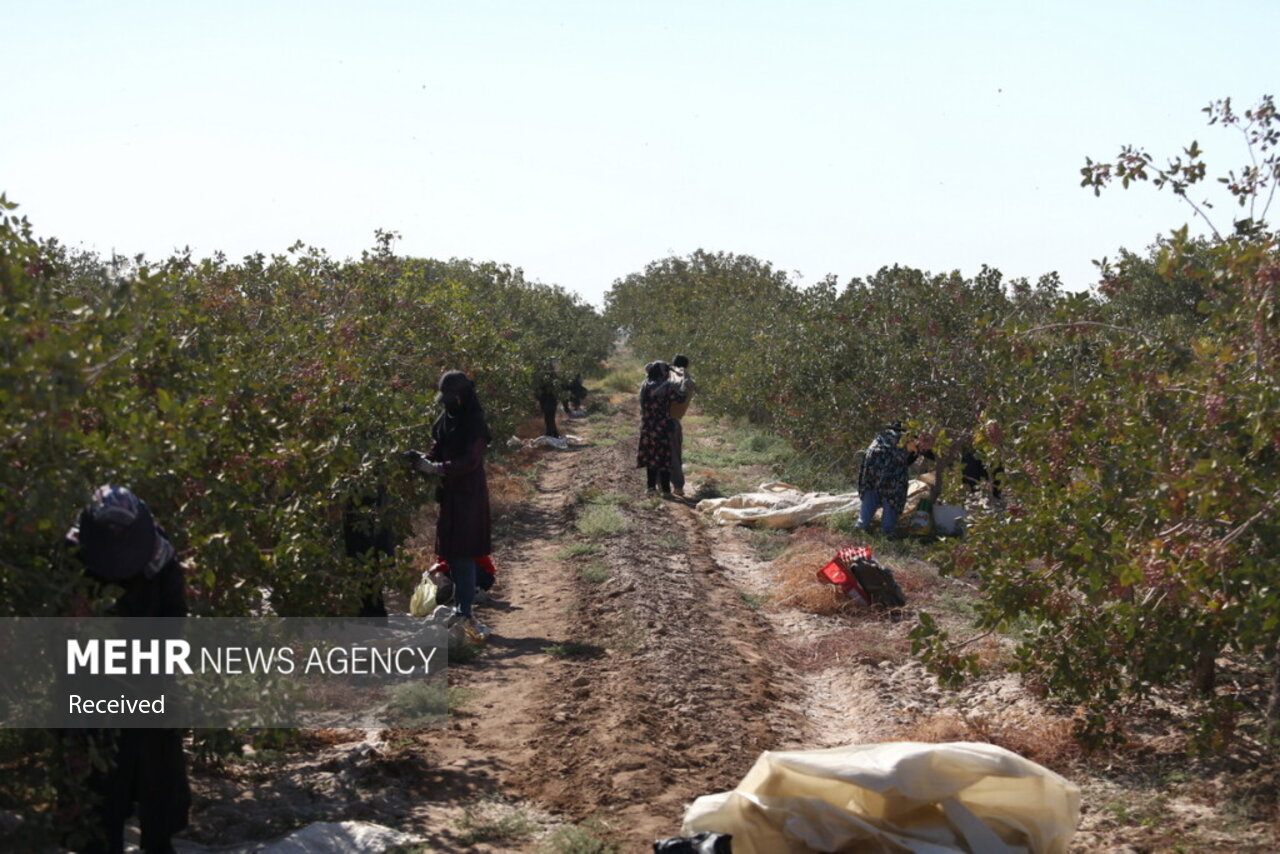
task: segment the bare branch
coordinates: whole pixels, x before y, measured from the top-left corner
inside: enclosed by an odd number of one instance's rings
[[[947,652],[953,652],[978,641],[993,634],[994,630],[989,630],[967,640],[958,642],[947,647]]]
[[[1152,339],[1139,330],[1095,321],[1072,321],[1043,325],[1022,331],[1018,335],[1024,335],[1061,328],[1076,328],[1080,327],[1104,329],[1136,336],[1148,342]]]
[[[1241,536],[1253,525],[1258,521],[1271,513],[1280,502],[1280,498],[1274,498],[1259,511],[1224,537],[1219,544],[1224,547],[1232,544]]]

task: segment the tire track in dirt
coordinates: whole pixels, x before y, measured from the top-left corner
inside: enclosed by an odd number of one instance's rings
[[[684,504],[646,499],[642,473],[634,467],[635,405],[628,401],[619,412],[571,423],[571,432],[600,442],[568,451],[545,451],[533,500],[508,519],[498,541],[498,602],[477,611],[495,630],[488,648],[475,662],[450,668],[450,684],[470,698],[444,728],[416,736],[431,766],[468,779],[456,798],[474,800],[487,792],[540,808],[568,822],[603,818],[627,851],[649,851],[655,838],[677,834],[685,806],[695,797],[734,786],[762,750],[778,744],[776,707],[781,699],[768,624],[742,600],[714,561],[698,514]],[[626,496],[618,508],[630,522],[629,530],[597,539],[610,580],[595,585],[579,578],[577,561],[563,558],[567,545],[589,541],[573,526],[583,492]],[[571,641],[585,655],[557,658],[544,650]],[[606,433],[623,437],[611,445]]]
[[[517,792],[575,820],[598,814],[618,829],[629,850],[650,850],[654,838],[677,833],[685,805],[696,796],[732,787],[762,751],[775,744],[771,712],[779,697],[768,626],[725,582],[711,555],[695,512],[680,503],[647,501],[643,491],[643,474],[634,467],[634,431],[614,429],[625,437],[610,447],[596,446],[575,457],[575,479],[570,490],[624,495],[631,499],[620,507],[631,523],[630,529],[602,540],[609,581],[595,586],[577,578],[574,566],[562,565],[556,571],[574,586],[582,606],[577,624],[567,627],[570,640],[603,648],[599,655],[577,659],[546,670],[546,720],[537,735],[540,748],[510,780]],[[633,425],[639,421],[633,402],[611,418]]]

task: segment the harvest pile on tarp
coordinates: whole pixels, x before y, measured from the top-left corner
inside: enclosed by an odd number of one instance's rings
[[[734,854],[799,854],[813,851],[888,850],[935,854],[970,851],[988,854],[1064,854],[1080,820],[1080,788],[1059,775],[1008,750],[990,744],[963,742],[940,744],[897,742],[806,751],[766,751],[733,791],[699,797],[687,810],[681,832],[687,836],[707,831],[731,835]]]

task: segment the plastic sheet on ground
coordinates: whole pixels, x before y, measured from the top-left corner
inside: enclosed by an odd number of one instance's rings
[[[513,436],[506,443],[509,448],[527,447],[536,448],[549,448],[561,450],[588,444],[585,440],[579,437],[567,434],[560,437],[541,436],[529,439],[523,439]]]
[[[857,492],[837,494],[818,492],[805,493],[795,486],[782,482],[764,482],[755,492],[737,494],[728,498],[704,499],[695,506],[698,511],[709,514],[718,525],[732,524],[755,525],[771,528],[796,528],[815,518],[843,512],[858,513],[861,503]],[[909,485],[909,501],[928,491],[929,485],[922,481],[912,481]]]
[[[857,512],[861,502],[856,494],[804,493],[797,487],[781,482],[763,483],[755,492],[737,494],[728,498],[703,499],[695,506],[698,511],[709,514],[718,525],[734,524],[755,525],[772,528],[795,528],[815,518],[840,512]]]
[[[1012,752],[990,744],[961,742],[944,744],[898,742],[807,751],[765,751],[735,790],[698,798],[687,810],[681,832],[686,835],[707,831],[732,834],[734,854],[799,854],[812,851],[911,852],[918,854],[958,854],[963,851],[990,854],[1064,854],[1080,819],[1080,788],[1059,775]]]
[[[174,846],[178,854],[204,854],[211,851],[220,854],[352,854],[356,852],[381,853],[391,850],[399,850],[422,842],[418,837],[377,824],[360,821],[319,822],[308,825],[272,842],[209,847],[179,839],[174,839]],[[135,850],[126,845],[126,851]]]
[[[862,505],[857,492],[837,494],[801,491],[798,487],[782,482],[768,482],[760,485],[756,491],[723,498],[704,499],[695,506],[697,510],[711,517],[719,525],[737,524],[789,529],[798,527],[816,518],[842,512],[857,513]],[[963,508],[937,503],[934,508],[934,519],[937,532],[955,534],[964,514]],[[927,480],[911,480],[908,486],[908,499],[902,518],[909,518],[921,498],[933,488]]]

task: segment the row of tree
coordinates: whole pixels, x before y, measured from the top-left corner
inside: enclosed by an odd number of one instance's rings
[[[391,252],[392,234],[379,234],[375,246],[356,260],[335,261],[321,251],[296,245],[283,255],[195,260],[182,254],[157,264],[100,258],[37,238],[11,202],[0,199],[0,502],[0,615],[52,615],[69,602],[81,577],[59,541],[95,484],[112,481],[134,487],[168,528],[188,565],[196,611],[224,615],[248,614],[268,591],[278,612],[313,615],[352,613],[375,568],[344,556],[343,515],[385,486],[386,501],[363,515],[361,524],[390,526],[398,537],[407,533],[410,512],[430,499],[423,478],[410,476],[398,452],[426,446],[437,409],[432,398],[442,369],[461,368],[474,377],[497,436],[505,436],[530,413],[534,373],[552,359],[571,371],[594,371],[612,344],[613,334],[592,306],[558,288],[525,281],[520,270],[497,264],[403,258]]]
[[[1010,512],[979,519],[943,559],[949,571],[977,572],[984,582],[978,630],[1019,628],[1017,659],[1022,670],[1059,698],[1081,705],[1081,734],[1098,741],[1117,736],[1124,709],[1142,704],[1157,688],[1184,692],[1199,705],[1205,739],[1229,737],[1262,679],[1271,687],[1265,715],[1275,734],[1280,723],[1280,580],[1276,567],[1280,525],[1280,242],[1265,217],[1280,174],[1280,127],[1271,98],[1240,114],[1225,100],[1207,108],[1211,123],[1242,133],[1250,164],[1219,179],[1241,217],[1205,238],[1193,239],[1181,228],[1142,254],[1123,251],[1116,263],[1100,262],[1101,285],[1094,293],[1064,293],[1055,275],[1007,282],[992,268],[970,278],[895,266],[840,286],[832,277],[807,287],[751,257],[701,252],[662,260],[616,283],[607,298],[607,315],[643,352],[688,352],[697,366],[704,407],[771,426],[828,467],[827,477],[848,486],[860,451],[883,422],[900,419],[940,433],[944,460],[970,444],[1004,472]],[[1112,163],[1086,163],[1083,184],[1098,190],[1113,182],[1149,181],[1189,202],[1209,175],[1195,143],[1161,167],[1145,152],[1128,146]],[[978,658],[924,615],[914,635],[918,650],[950,679],[978,669]],[[1223,662],[1236,670],[1231,691],[1216,676]],[[1195,202],[1195,213],[1212,223],[1206,203]]]
[[[1266,214],[1280,174],[1280,124],[1270,97],[1240,114],[1225,100],[1207,108],[1211,123],[1242,133],[1251,161],[1219,179],[1242,213],[1232,224],[1195,240],[1182,228],[1147,251],[1103,263],[1097,292],[1064,293],[1055,275],[1009,282],[987,267],[971,278],[894,266],[841,286],[833,276],[809,287],[749,256],[702,252],[658,261],[613,285],[604,317],[558,288],[530,283],[506,265],[398,258],[386,233],[359,259],[339,262],[305,246],[272,257],[107,261],[35,238],[28,223],[0,196],[0,512],[0,615],[52,614],[72,596],[80,575],[57,542],[94,483],[130,483],[151,503],[191,567],[197,611],[241,615],[260,605],[265,590],[282,613],[319,614],[347,612],[378,568],[354,564],[342,554],[343,513],[385,486],[389,497],[369,522],[405,531],[409,512],[427,499],[423,482],[407,473],[396,452],[425,444],[440,370],[457,366],[474,375],[499,436],[528,414],[536,373],[554,361],[564,373],[592,374],[619,330],[642,352],[683,352],[692,356],[707,409],[761,423],[790,438],[823,479],[849,484],[858,452],[884,421],[901,419],[940,435],[944,460],[970,444],[1005,471],[1009,513],[979,519],[944,559],[949,570],[978,572],[985,583],[977,629],[1020,627],[1018,664],[1050,691],[1083,707],[1082,733],[1096,739],[1114,736],[1118,711],[1159,689],[1186,690],[1201,698],[1205,736],[1230,734],[1259,678],[1270,682],[1269,721],[1280,722],[1280,582],[1274,569],[1280,480],[1280,246]],[[1147,180],[1189,202],[1209,174],[1195,143],[1162,166],[1135,147],[1081,170],[1089,188]],[[923,614],[914,636],[921,653],[949,678],[974,670],[978,661]],[[1227,692],[1216,675],[1222,661],[1241,671]],[[1195,213],[1214,224],[1205,203],[1192,203]]]

